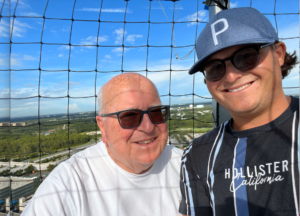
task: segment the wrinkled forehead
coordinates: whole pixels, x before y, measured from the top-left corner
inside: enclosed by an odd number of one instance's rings
[[[146,80],[129,80],[125,81],[120,81],[112,83],[104,90],[103,94],[106,110],[113,110],[110,108],[120,108],[120,106],[125,109],[138,108],[140,104],[147,106],[157,105],[160,103],[160,99],[155,87],[150,81]]]

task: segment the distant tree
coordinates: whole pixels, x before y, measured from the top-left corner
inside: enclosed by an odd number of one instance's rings
[[[8,176],[10,175],[9,169],[8,169],[6,170],[5,170],[1,172],[0,171],[0,176],[5,176],[3,177]]]
[[[56,166],[56,165],[49,164],[47,168],[47,171],[51,172]]]
[[[34,171],[34,167],[31,165],[29,165],[25,170],[25,174],[29,174],[33,172],[31,171]]]

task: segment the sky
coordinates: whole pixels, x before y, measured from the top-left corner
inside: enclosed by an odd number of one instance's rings
[[[114,76],[120,74],[122,69],[126,71],[136,71],[152,80],[157,87],[163,104],[172,104],[206,102],[212,99],[203,81],[203,74],[197,73],[192,77],[187,72],[197,59],[193,46],[196,38],[209,20],[208,13],[201,1],[192,0],[173,3],[169,1],[152,1],[150,10],[150,2],[146,0],[128,0],[127,10],[125,18],[126,0],[103,0],[99,27],[100,0],[77,0],[74,8],[74,0],[49,0],[48,5],[46,0],[15,0],[10,0],[10,14],[17,17],[9,19],[9,8],[8,1],[0,0],[3,17],[0,22],[0,117],[10,117],[36,116],[40,108],[40,115],[60,113],[75,112],[82,112],[98,110],[98,106],[94,97],[98,92],[102,85]],[[284,0],[274,0],[252,0],[252,6],[266,15],[273,25],[277,27],[279,37],[286,43],[288,52],[296,51],[299,57],[299,14],[289,14],[299,12],[299,0],[288,1]],[[299,65],[283,81],[283,87],[299,87]],[[231,1],[231,8],[250,6],[250,0]],[[285,90],[285,94],[299,94],[299,88]],[[173,20],[174,15],[174,21],[181,22],[175,25],[174,34],[168,22]],[[191,51],[193,52],[184,60],[176,59],[176,53],[180,59]],[[11,54],[10,56],[10,29],[12,33],[11,40]],[[39,104],[37,97],[40,93],[42,97]],[[193,93],[205,98],[193,97]],[[10,96],[17,99],[7,100]],[[197,15],[200,22],[195,22]],[[9,73],[9,65],[13,71]],[[177,49],[171,47],[176,44]],[[68,92],[70,97],[68,106]],[[276,16],[272,15],[275,9]],[[124,41],[125,48],[121,47]],[[154,72],[145,72],[146,69]],[[126,23],[124,29],[124,16]],[[150,16],[150,28],[148,21]],[[99,47],[93,46],[98,43]],[[40,67],[42,71],[36,70]]]

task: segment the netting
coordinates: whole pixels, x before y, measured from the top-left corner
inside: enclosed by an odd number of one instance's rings
[[[64,160],[77,152],[98,141],[101,136],[95,119],[98,109],[97,94],[101,86],[112,77],[122,73],[132,72],[141,74],[151,79],[158,88],[162,103],[173,107],[168,125],[169,131],[169,144],[184,146],[192,139],[210,130],[218,119],[213,119],[211,113],[211,97],[207,90],[200,72],[190,77],[187,73],[188,69],[197,59],[194,48],[197,37],[208,21],[208,12],[200,0],[184,1],[112,1],[104,0],[93,2],[86,2],[82,0],[62,1],[49,0],[41,1],[2,0],[0,15],[1,22],[0,31],[1,58],[0,63],[1,82],[0,97],[1,123],[0,164],[0,176],[15,176],[21,163],[38,164],[38,174],[32,175],[29,168],[27,175],[36,176],[42,180],[45,176],[42,170],[46,170],[51,163]],[[275,0],[265,2],[251,1],[231,2],[231,7],[251,6],[258,9],[272,22],[281,40],[285,42],[290,52],[299,47],[299,4],[297,0],[288,2]],[[299,95],[299,72],[297,67],[283,82],[285,93],[289,95]]]

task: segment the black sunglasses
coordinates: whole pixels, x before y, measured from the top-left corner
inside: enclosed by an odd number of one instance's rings
[[[225,62],[229,60],[230,60],[233,66],[237,69],[241,71],[245,71],[250,70],[256,67],[259,61],[259,51],[260,49],[271,45],[275,43],[271,43],[271,44],[260,45],[243,48],[236,51],[231,57],[221,60],[214,60],[204,65],[202,69],[200,70],[204,75],[206,79],[207,80],[213,82],[221,80],[225,75],[226,71],[226,66]]]
[[[170,111],[170,106],[162,105],[164,106],[158,106],[152,107],[145,111],[138,109],[133,109],[125,110],[113,113],[99,115],[102,117],[105,117],[115,115],[117,115],[120,126],[125,129],[129,129],[131,128],[138,127],[141,123],[143,119],[143,115],[147,113],[150,119],[153,124],[158,124],[166,122],[168,120]]]

